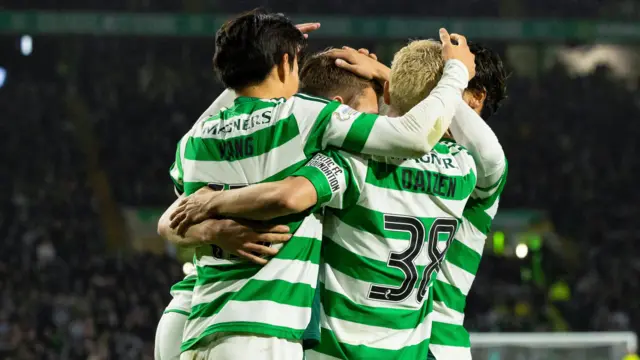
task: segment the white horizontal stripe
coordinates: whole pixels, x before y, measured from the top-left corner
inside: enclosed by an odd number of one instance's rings
[[[418,344],[430,337],[431,331],[431,314],[427,315],[421,324],[414,329],[398,330],[374,326],[366,325],[330,317],[325,314],[324,309],[322,309],[321,318],[321,327],[332,330],[339,341],[345,343],[356,346],[361,345],[375,348],[391,350],[397,350],[401,348]]]
[[[241,322],[260,323],[290,328],[298,330],[304,330],[307,326],[309,322],[311,314],[311,308],[299,307],[264,300],[258,301],[237,301],[231,300],[225,304],[219,313],[211,317],[188,320],[185,326],[185,332],[184,339],[189,339],[197,337],[210,325],[234,322]]]
[[[433,354],[437,360],[471,360],[472,358],[470,348],[458,347],[430,344],[429,349]]]
[[[446,207],[441,207],[433,201],[438,199],[434,196],[418,193],[413,193],[377,187],[370,184],[364,184],[360,198],[365,200],[361,205],[369,209],[376,211],[383,211],[388,214],[409,215],[420,217],[436,218],[439,217],[461,217],[464,202],[460,201],[456,201],[452,204],[448,204],[451,200],[441,204]],[[445,206],[455,205],[453,209],[449,209]],[[455,204],[456,202],[461,204]]]
[[[305,359],[308,360],[340,360],[339,358],[335,358],[335,357],[323,354],[313,350],[306,350],[305,353]]]
[[[464,314],[452,309],[448,308],[444,302],[438,301],[433,301],[433,309],[432,318],[433,322],[439,322],[463,326],[464,320]]]
[[[471,250],[482,256],[484,248],[485,247],[486,235],[476,228],[470,221],[465,218],[463,218],[460,226],[454,238],[454,239],[462,244]]]
[[[490,219],[494,219],[497,213],[498,208],[499,204],[499,199],[495,199],[497,200],[487,209],[484,211],[492,218]]]
[[[445,260],[441,265],[440,273],[439,271],[438,275],[438,279],[442,281],[442,277],[445,277],[451,285],[453,285],[459,289],[463,294],[463,295],[467,296],[472,284],[475,279],[475,276],[452,263]]]
[[[178,310],[183,311],[189,313],[191,310],[192,292],[181,292],[174,295],[172,292],[173,298],[167,306],[165,310]]]
[[[192,308],[198,305],[207,304],[228,293],[239,291],[250,279],[242,279],[240,280],[218,281],[218,282],[197,286],[194,289],[192,300]]]
[[[276,280],[282,280],[291,283],[300,283],[309,285],[313,288],[316,287],[318,275],[318,265],[308,261],[292,260],[280,259],[276,258],[269,261],[252,279],[265,281]]]
[[[377,300],[373,300],[368,298],[369,291],[372,284],[370,283],[355,279],[337,270],[332,268],[328,265],[324,264],[321,271],[321,279],[326,289],[343,295],[357,304],[373,307],[382,308],[410,310],[417,310],[421,308],[421,304],[416,301],[416,288],[413,289],[411,294],[403,302],[384,302]]]
[[[398,166],[420,170],[426,171],[437,172],[449,176],[458,176],[465,175],[468,171],[468,166],[465,165],[461,167],[458,163],[460,159],[449,154],[442,154],[432,151],[418,159],[404,159],[389,157],[380,157],[376,156],[372,157],[373,161],[391,164]]]
[[[354,228],[332,215],[327,215],[325,222],[325,236],[343,248],[356,255],[387,263],[391,252],[397,253],[406,250],[411,243],[407,240],[389,239]],[[426,242],[422,250],[416,258],[414,262],[417,266],[425,266],[430,263],[426,249]]]
[[[236,280],[222,281],[196,286],[193,297],[193,306],[205,303],[212,302],[224,294],[239,291],[250,279],[266,281],[277,280],[282,280],[291,283],[299,283],[306,284],[314,288],[316,287],[318,275],[318,265],[306,261],[279,259],[273,259],[267,264],[260,271],[250,278],[246,279]]]
[[[184,181],[189,182],[200,182],[230,184],[250,184],[257,183],[267,178],[276,174],[299,161],[304,160],[305,156],[302,150],[301,137],[297,136],[282,145],[264,154],[232,162],[216,161],[201,161],[184,159],[183,163]]]

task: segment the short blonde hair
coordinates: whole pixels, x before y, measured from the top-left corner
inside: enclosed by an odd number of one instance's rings
[[[403,114],[407,112],[427,96],[434,88],[442,76],[444,65],[444,61],[442,55],[442,47],[441,43],[431,40],[417,40],[411,42],[396,53],[392,62],[390,79],[389,83],[390,105],[397,112]]]

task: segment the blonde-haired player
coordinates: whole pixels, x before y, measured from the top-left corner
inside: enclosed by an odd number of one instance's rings
[[[506,181],[507,165],[504,152],[496,136],[484,121],[495,113],[506,96],[506,74],[500,57],[488,48],[472,43],[470,47],[475,56],[476,76],[465,91],[456,111],[449,133],[456,142],[469,150],[477,165],[477,186],[465,208],[461,225],[447,253],[433,286],[434,309],[429,358],[439,360],[471,360],[469,335],[463,326],[466,298],[478,269],[485,241],[498,206],[498,202]],[[414,104],[433,90],[443,73],[442,43],[431,40],[418,40],[410,43],[395,54],[385,87],[385,102],[391,106],[389,112],[402,115]],[[334,52],[337,65],[368,78],[373,73],[363,60],[347,49]]]
[[[464,360],[471,359],[469,335],[463,326],[466,298],[478,269],[485,241],[498,206],[498,202],[506,181],[507,164],[504,152],[495,134],[479,115],[488,118],[497,110],[506,93],[505,81],[506,75],[499,57],[489,49],[474,44],[470,47],[476,56],[476,67],[477,75],[464,93],[450,128],[450,134],[457,143],[467,148],[475,160],[477,168],[477,186],[464,210],[462,223],[442,264],[433,288],[434,310],[432,332],[430,342],[430,359],[441,360]],[[391,108],[399,113],[404,113],[422,96],[429,93],[441,77],[444,64],[441,54],[442,44],[431,40],[413,41],[395,54],[391,69],[388,98]]]

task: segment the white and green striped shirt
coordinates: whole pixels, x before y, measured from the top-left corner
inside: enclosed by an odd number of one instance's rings
[[[459,230],[456,235],[446,256],[434,285],[434,318],[431,343],[431,347],[438,360],[453,360],[470,358],[470,337],[463,325],[466,299],[478,271],[487,235],[490,231],[492,222],[497,212],[500,197],[506,182],[507,168],[505,159],[505,165],[503,173],[495,183],[485,188],[476,187],[463,213],[463,219]]]
[[[243,97],[236,99],[235,105],[204,121],[198,122],[179,142],[175,163],[170,171],[177,190],[188,195],[205,185],[221,189],[230,189],[256,183],[283,179],[302,167],[311,157],[329,145],[356,152],[403,154],[416,152],[416,146],[404,138],[408,130],[392,122],[402,120],[358,112],[338,103],[299,94],[289,100],[281,99],[263,100]],[[295,340],[300,340],[310,318],[312,302],[316,284],[322,231],[322,217],[317,214],[292,216],[288,221],[295,235],[266,266],[262,267],[230,257],[215,246],[197,247],[195,259],[197,278],[193,293],[191,310],[183,336],[183,351],[194,348],[205,342],[207,337],[217,332],[244,332]],[[450,121],[437,116],[438,124]],[[416,117],[406,117],[413,122],[418,121]]]
[[[318,155],[293,176],[304,176],[312,182],[321,195],[323,188],[336,188],[331,199],[319,199],[328,204],[324,222],[323,255],[320,273],[322,310],[321,315],[321,344],[306,354],[308,359],[426,359],[431,331],[432,287],[439,265],[447,250],[458,227],[465,204],[476,184],[475,163],[466,150],[452,142],[439,142],[433,151],[419,159],[405,159],[359,156],[337,151],[328,151]]]

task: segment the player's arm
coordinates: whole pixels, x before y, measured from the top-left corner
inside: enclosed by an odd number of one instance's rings
[[[334,153],[332,157],[322,154],[317,154],[303,167],[291,176],[281,181],[258,184],[239,189],[220,192],[204,191],[196,197],[191,197],[184,200],[171,217],[171,227],[176,229],[177,233],[183,233],[192,224],[197,223],[203,219],[220,216],[242,218],[254,220],[268,220],[279,217],[316,209],[326,205],[336,207],[342,203],[342,195],[347,189],[350,177],[347,163]]]
[[[504,177],[507,165],[504,151],[497,137],[493,131],[479,115],[462,100],[459,100],[455,115],[450,128],[452,134],[456,142],[468,149],[476,164],[477,168],[477,186],[482,189],[487,189],[496,188]]]
[[[457,37],[459,45],[452,45],[446,30],[441,36],[443,43],[443,52],[454,50],[456,55],[446,61],[443,74],[438,84],[427,97],[401,117],[391,117],[360,113],[344,105],[339,106],[333,113],[321,113],[317,119],[327,123],[323,136],[323,146],[332,145],[352,152],[378,155],[402,157],[420,157],[430,151],[444,134],[450,125],[459,99],[474,71],[473,57],[463,37]],[[372,61],[369,57],[354,51],[351,55],[365,62]],[[338,52],[348,50],[337,50],[334,54]]]

